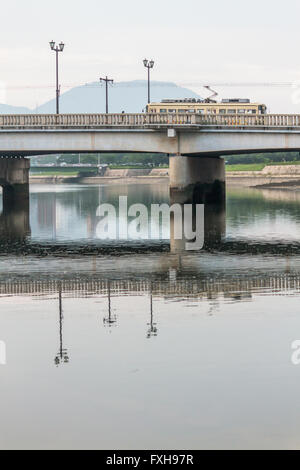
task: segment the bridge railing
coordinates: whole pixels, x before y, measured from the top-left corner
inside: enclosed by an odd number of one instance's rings
[[[211,126],[232,127],[300,127],[300,115],[280,114],[252,115],[248,114],[216,115],[209,115],[189,113],[185,114],[157,114],[153,113],[129,114],[122,113],[120,114],[48,114],[0,115],[0,128],[4,129],[9,128],[39,128],[43,129],[60,128],[108,128],[112,127],[125,128],[136,128],[164,126],[190,126],[207,127]]]
[[[300,115],[278,114],[254,115],[245,115],[235,114],[233,115],[196,115],[195,123],[196,125],[221,126],[250,126],[255,127],[259,126],[266,127],[300,127]]]
[[[101,127],[116,126],[120,127],[137,126],[143,126],[146,122],[146,114],[59,114],[61,115],[47,114],[42,115],[34,114],[25,114],[23,115],[0,115],[0,127],[79,127]]]

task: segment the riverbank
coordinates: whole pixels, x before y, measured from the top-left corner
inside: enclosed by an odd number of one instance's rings
[[[30,175],[30,184],[64,184],[68,183],[85,184],[117,184],[121,182],[128,184],[132,183],[133,184],[139,183],[146,184],[151,184],[165,180],[168,180],[169,176],[169,168],[153,169],[110,169],[108,168],[103,175],[95,176],[81,176],[59,175],[53,175],[49,176],[43,175]]]
[[[89,185],[98,184],[139,184],[151,184],[160,183],[164,180],[168,182],[170,178],[167,176],[157,176],[159,177],[151,176],[122,177],[103,177],[99,176],[93,177],[74,177],[54,176],[50,177],[46,176],[30,176],[30,184],[91,184]]]
[[[30,175],[30,184],[103,184],[119,184],[120,182],[124,184],[154,184],[169,180],[169,169],[165,168],[161,169],[108,169],[103,176],[72,176],[54,175],[56,176],[34,175]],[[226,182],[228,186],[237,186],[250,187],[281,188],[297,190],[300,189],[300,165],[278,165],[274,166],[266,166],[260,171],[226,171]]]
[[[260,171],[226,171],[226,181],[228,185],[232,186],[255,187],[270,188],[274,187],[290,188],[294,189],[300,188],[300,165],[272,165],[266,166]]]

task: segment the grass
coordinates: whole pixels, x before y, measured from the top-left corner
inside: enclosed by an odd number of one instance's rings
[[[260,171],[267,165],[264,163],[254,163],[252,164],[237,164],[231,165],[227,164],[226,167],[226,171]]]
[[[266,166],[273,165],[300,165],[300,161],[295,161],[293,162],[274,162],[262,163],[240,164],[226,164],[226,172],[243,171],[261,171]],[[54,170],[49,170],[39,172],[35,171],[30,172],[31,176],[47,176],[51,177],[56,176],[69,176],[74,177],[78,176],[78,172],[83,173],[83,170],[61,169]],[[109,168],[114,169],[124,169],[122,170],[131,169],[151,169],[158,168],[162,169],[164,168],[168,168],[168,165],[163,165],[160,167],[156,166],[152,168],[148,166],[128,165],[124,166],[118,165],[109,165]],[[87,177],[89,175],[89,171],[85,171]]]
[[[149,169],[150,167],[142,165],[109,165],[109,168],[112,169],[120,169],[124,170],[129,169]]]
[[[109,167],[111,169],[125,169],[123,170],[130,169],[157,169],[168,168],[168,165],[155,166],[141,165],[132,165],[128,164],[124,165],[116,165],[110,164]]]
[[[95,173],[95,169],[81,168],[53,168],[41,169],[39,170],[33,167],[30,172],[30,176],[44,176],[42,177],[49,176],[49,177],[56,176],[70,176],[74,177],[79,175],[79,173],[88,176]]]
[[[32,172],[31,171],[30,176],[40,176],[44,177],[49,176],[49,177],[56,176],[78,176],[78,171],[67,172],[63,172],[58,170],[57,171],[53,170],[54,171],[40,172]]]
[[[299,165],[300,163],[300,161],[294,161],[290,162],[271,162],[267,164],[266,163],[266,167],[268,165],[274,165],[272,166],[277,165]]]
[[[233,165],[227,164],[226,167],[226,171],[259,171],[263,170],[266,166],[271,166],[292,165],[299,165],[300,161],[295,161],[291,162],[274,162],[262,163],[242,164],[231,164]]]

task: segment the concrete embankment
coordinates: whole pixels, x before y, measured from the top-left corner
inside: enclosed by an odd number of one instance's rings
[[[161,169],[107,169],[104,175],[91,177],[57,176],[30,176],[30,183],[43,184],[62,184],[66,183],[89,184],[118,184],[121,182],[127,184],[134,184],[138,183],[151,184],[169,180],[169,168]],[[260,187],[285,187],[300,188],[300,165],[277,165],[275,166],[267,166],[261,171],[244,171],[226,172],[226,182],[228,186]]]
[[[136,183],[151,184],[160,182],[163,180],[168,180],[169,175],[169,171],[168,167],[163,169],[107,169],[103,176],[79,176],[81,177],[73,176],[64,176],[60,175],[54,176],[46,176],[30,175],[30,183],[43,184],[58,184],[71,183],[90,184],[123,183]]]
[[[259,186],[266,187],[293,187],[300,186],[300,165],[276,165],[272,166],[266,166],[262,171],[237,171],[233,172],[227,171],[226,176],[226,181],[229,186],[236,186],[255,187]]]

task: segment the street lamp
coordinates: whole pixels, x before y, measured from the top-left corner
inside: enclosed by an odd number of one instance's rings
[[[150,102],[150,68],[151,70],[154,66],[154,62],[155,61],[151,60],[144,59],[143,62],[144,66],[148,69],[148,105]]]
[[[60,44],[56,46],[56,44],[53,40],[49,43],[50,45],[50,49],[56,53],[56,114],[59,114],[59,102],[60,90],[58,74],[58,54],[59,52],[63,52],[65,45],[63,42],[60,42]]]

